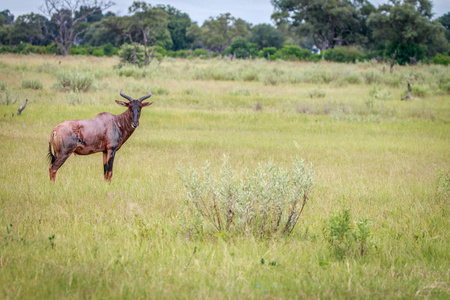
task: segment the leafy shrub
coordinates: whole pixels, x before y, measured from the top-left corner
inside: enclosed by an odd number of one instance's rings
[[[45,54],[60,54],[56,47],[55,43],[52,43],[46,46],[45,47]]]
[[[154,93],[156,95],[165,95],[169,94],[169,90],[167,88],[161,87],[156,87],[152,89],[152,93]]]
[[[69,91],[71,92],[67,93],[65,98],[66,102],[72,105],[78,105],[82,103],[82,98],[79,92]]]
[[[81,92],[86,92],[90,90],[93,86],[94,79],[92,75],[78,72],[78,71],[73,72],[67,71],[62,71],[57,76],[57,83],[54,87],[58,89],[66,91]]]
[[[10,105],[16,103],[18,99],[17,100],[17,95],[9,90],[10,89],[6,89],[5,92],[1,93],[0,96],[0,104]]]
[[[45,49],[43,47],[32,45],[28,43],[21,43],[16,46],[12,48],[12,52],[15,53],[21,54],[40,53],[40,54],[44,53]]]
[[[287,171],[271,162],[261,165],[252,172],[245,170],[242,179],[238,178],[232,171],[226,157],[223,162],[219,176],[215,178],[211,175],[211,169],[208,162],[203,169],[203,173],[199,174],[192,166],[186,170],[178,166],[178,171],[186,190],[186,199],[184,205],[180,211],[179,216],[187,234],[201,237],[207,234],[248,234],[258,237],[270,237],[277,233],[286,234],[292,233],[300,217],[314,183],[314,175],[312,169],[306,167],[304,161],[298,160],[294,161],[292,173]]]
[[[269,55],[270,55],[270,59],[277,51],[278,50],[274,47],[266,47],[259,51],[258,56],[258,57],[262,58],[269,59]]]
[[[313,54],[309,57],[309,61],[316,62],[320,61],[321,59],[322,61],[322,55],[320,54]]]
[[[360,84],[362,81],[361,77],[355,74],[350,74],[348,75],[343,77],[342,80],[350,84]]]
[[[362,256],[367,248],[368,241],[371,235],[370,228],[372,222],[365,218],[360,219],[356,224],[356,228],[352,225],[350,213],[350,209],[345,207],[342,211],[338,211],[331,215],[327,221],[325,229],[325,237],[330,244],[335,255],[339,258],[343,258],[352,255],[356,250]]]
[[[438,85],[439,89],[443,91],[443,92],[450,93],[450,78],[448,77],[444,78],[441,78],[438,83]]]
[[[68,54],[71,55],[88,55],[90,54],[87,49],[86,47],[80,45],[78,46],[74,46],[70,48]]]
[[[143,46],[139,45],[138,45],[136,49],[133,45],[127,44],[123,44],[120,51],[119,50],[120,63],[121,65],[126,64],[135,64],[140,67],[145,65],[144,64],[144,51]],[[136,58],[133,57],[136,56]]]
[[[425,59],[425,50],[424,46],[416,45],[418,44],[411,43],[403,44],[405,43],[391,42],[387,47],[385,51],[385,56],[391,58],[395,50],[397,50],[396,59],[395,57],[396,62],[400,65],[411,64],[415,64],[419,61]]]
[[[228,93],[231,95],[238,96],[250,96],[251,94],[250,90],[248,89],[238,88]]]
[[[194,57],[198,57],[204,59],[206,59],[210,57],[210,53],[206,49],[198,48],[193,51],[193,55]]]
[[[6,82],[2,81],[0,81],[0,91],[6,91],[8,88],[8,86]]]
[[[119,53],[119,49],[115,47],[110,43],[107,44],[103,46],[103,51],[105,56],[109,56],[118,55]]]
[[[358,59],[358,61],[363,59],[364,55],[361,51],[354,47],[335,47],[335,48],[327,50],[325,52],[324,56],[327,61],[341,62],[350,63],[355,63]]]
[[[32,89],[36,90],[43,89],[43,86],[41,82],[37,79],[29,79],[31,80],[26,80],[22,81],[22,85],[21,83],[22,88],[28,89]]]
[[[92,53],[93,56],[101,57],[105,56],[104,50],[101,48],[95,48]]]
[[[233,42],[224,52],[224,54],[228,54],[240,59],[243,59],[252,57],[256,57],[258,53],[257,44],[247,42],[246,40],[242,39],[237,39],[233,41]]]
[[[376,85],[374,86],[373,86],[369,92],[369,95],[372,99],[377,100],[389,100],[393,98],[388,90],[381,89],[379,86]]]
[[[430,94],[430,90],[429,86],[419,85],[411,85],[411,95],[419,97],[423,97],[429,94]],[[407,93],[405,90],[405,94]]]
[[[175,52],[175,57],[182,58],[187,58],[189,56],[187,51],[185,50],[179,50]]]
[[[311,51],[304,49],[302,49],[298,46],[284,46],[284,47],[277,51],[276,54],[276,58],[282,59],[285,60],[306,60],[312,55]]]
[[[321,89],[313,89],[307,92],[307,96],[310,98],[324,98],[326,95],[325,91]]]
[[[58,67],[56,65],[46,62],[36,67],[35,71],[39,73],[50,73],[48,74],[55,72]]]
[[[448,55],[444,55],[439,53],[431,59],[431,62],[434,64],[444,65],[446,66],[450,65],[450,56]]]
[[[376,84],[381,83],[382,79],[382,77],[380,73],[372,70],[368,70],[361,73],[365,83],[370,84]]]

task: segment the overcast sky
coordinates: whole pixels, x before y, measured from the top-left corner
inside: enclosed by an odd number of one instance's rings
[[[217,17],[219,14],[229,12],[233,17],[240,18],[254,25],[264,23],[268,23],[272,24],[270,17],[273,11],[273,7],[269,0],[166,0],[148,1],[144,1],[153,5],[160,4],[168,4],[184,12],[188,13],[192,20],[202,25],[203,21],[211,17]],[[38,8],[44,3],[44,0],[0,0],[0,12],[8,8],[16,18],[20,15],[32,12],[37,13],[41,13]],[[450,0],[433,0],[433,12],[437,18],[450,11]],[[112,0],[117,4],[108,9],[118,15],[126,15],[128,12],[128,8],[133,2],[133,0]],[[381,3],[386,3],[388,0],[368,0],[377,7]]]

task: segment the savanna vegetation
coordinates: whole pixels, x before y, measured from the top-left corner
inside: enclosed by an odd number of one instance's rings
[[[247,298],[448,298],[450,293],[449,197],[450,193],[450,86],[449,67],[438,65],[395,66],[391,74],[389,65],[369,62],[351,64],[221,59],[165,59],[160,62],[152,61],[147,68],[120,64],[118,57],[32,55],[2,54],[0,60],[0,293],[1,299],[88,298]],[[54,185],[50,184],[46,157],[51,129],[64,120],[90,118],[103,111],[119,114],[124,109],[114,103],[121,88],[128,95],[139,97],[152,90],[154,104],[142,111],[139,127],[117,154],[111,185],[104,183],[101,154],[70,157],[59,171]],[[412,100],[400,100],[407,92],[407,81],[411,84]],[[16,112],[26,99],[30,100],[19,117]]]
[[[164,57],[194,57],[209,58],[224,56],[242,59],[264,58],[270,60],[318,61],[322,59],[335,62],[376,61],[388,61],[402,65],[409,64],[414,65],[420,62],[449,65],[450,14],[446,11],[433,14],[433,0],[412,0],[390,1],[377,7],[367,0],[272,0],[273,9],[272,24],[252,24],[227,12],[211,17],[199,24],[186,13],[170,5],[156,4],[144,1],[134,1],[128,9],[128,14],[119,17],[110,11],[115,2],[108,0],[92,0],[76,1],[42,0],[39,11],[15,17],[8,9],[0,11],[0,53],[8,52],[26,54],[30,53],[72,55],[112,56],[122,52],[133,65],[148,66],[152,60]]]

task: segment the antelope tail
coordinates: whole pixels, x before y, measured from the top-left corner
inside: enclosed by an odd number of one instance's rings
[[[52,152],[51,142],[49,142],[49,150],[47,155],[48,161],[50,165],[54,163],[56,159],[56,157]]]
[[[47,156],[48,160],[48,161],[50,165],[54,163],[56,159],[55,139],[56,133],[54,130],[51,135],[51,137],[49,143],[49,148]],[[52,153],[52,144],[54,145],[53,148],[54,151]]]

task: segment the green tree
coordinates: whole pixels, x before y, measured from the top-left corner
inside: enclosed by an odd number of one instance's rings
[[[9,24],[13,24],[14,22],[14,15],[7,9],[0,12],[0,26],[6,25]]]
[[[202,28],[197,25],[196,23],[192,23],[186,30],[186,35],[188,39],[190,42],[190,48],[195,49],[203,47],[202,38],[203,32]]]
[[[418,60],[424,58],[427,45],[437,44],[444,36],[444,27],[437,21],[432,21],[432,6],[430,0],[391,0],[390,3],[379,6],[376,12],[372,13],[367,20],[369,27],[373,28],[373,38],[386,45],[386,55],[391,56],[396,52],[396,61],[401,64],[410,63],[414,63]]]
[[[76,39],[78,35],[87,30],[87,27],[81,30],[77,30],[78,25],[86,20],[91,15],[97,12],[111,7],[114,3],[109,0],[85,0],[81,1],[77,0],[44,0],[44,4],[40,8],[44,15],[48,16],[56,25],[58,33],[55,37],[54,40],[57,45],[61,50],[63,55],[66,56]],[[81,7],[85,7],[82,10]]]
[[[38,14],[31,13],[29,14],[22,15],[17,18],[13,27],[9,34],[9,44],[17,45],[22,42],[25,42],[34,45],[39,45],[41,46],[50,44],[53,36],[56,34],[56,26],[43,16]]]
[[[163,9],[167,12],[169,18],[168,27],[172,41],[172,45],[171,49],[175,51],[183,49],[188,49],[192,41],[187,35],[187,30],[192,24],[190,17],[187,13],[183,13],[179,10],[169,5],[166,6],[164,5],[157,6]]]
[[[272,47],[279,48],[283,47],[283,45],[285,38],[276,28],[271,25],[267,24],[261,24],[255,26],[251,29],[251,33],[248,40],[252,43],[257,44],[259,49],[262,49],[268,47]]]
[[[351,1],[345,0],[271,0],[274,6],[276,11],[271,17],[279,24],[281,19],[288,22],[298,29],[298,33],[308,36],[313,40],[316,47],[322,50],[322,54],[326,49],[344,45],[351,45],[360,39],[361,19],[361,9],[370,4],[365,0],[355,0]]]
[[[121,18],[119,26],[131,42],[137,52],[138,44],[144,46],[144,65],[148,66],[156,45],[166,48],[171,48],[172,42],[168,28],[168,14],[161,8],[157,7],[153,7],[149,4],[139,1],[135,1],[129,9],[129,12],[134,15]]]
[[[437,19],[437,21],[441,23],[444,26],[445,30],[445,35],[448,42],[450,42],[450,12],[447,13]]]
[[[250,31],[250,25],[240,18],[236,19],[237,18],[232,17],[230,13],[220,14],[217,18],[211,18],[203,23],[202,28],[201,40],[203,46],[210,50],[220,53],[224,51],[231,44],[233,40],[241,38],[245,39],[248,35]]]
[[[257,44],[253,43],[250,43],[243,39],[237,39],[232,42],[232,44],[224,51],[228,54],[232,55],[237,58],[243,58],[243,59],[247,58],[256,57],[258,53],[258,48]]]

